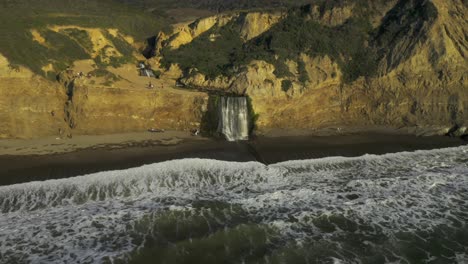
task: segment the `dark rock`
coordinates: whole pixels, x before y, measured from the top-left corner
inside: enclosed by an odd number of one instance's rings
[[[356,194],[350,194],[346,195],[346,198],[350,200],[355,200],[359,198],[360,196]]]
[[[453,137],[457,136],[456,135],[457,130],[458,131],[460,127],[457,124],[455,125],[447,132],[446,136]]]

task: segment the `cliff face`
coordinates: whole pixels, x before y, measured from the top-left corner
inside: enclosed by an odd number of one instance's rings
[[[73,96],[66,106],[67,123],[72,129],[71,131],[76,134],[100,134],[126,132],[141,131],[145,131],[150,128],[160,128],[178,130],[187,130],[199,127],[208,101],[208,97],[205,93],[191,92],[183,92],[163,90],[137,89],[87,86],[77,81],[73,89]]]
[[[164,47],[168,47],[172,49],[176,49],[183,45],[187,44],[191,42],[197,37],[202,34],[206,32],[216,25],[219,26],[223,26],[230,22],[235,16],[231,15],[220,15],[222,16],[217,16],[200,19],[194,22],[175,25],[174,24],[173,33],[169,35],[161,34],[158,37],[156,45],[161,48]]]
[[[179,130],[186,130],[199,127],[208,102],[208,95],[204,93],[176,90],[171,88],[175,83],[174,76],[181,75],[177,68],[164,74],[163,80],[152,79],[157,89],[147,89],[149,78],[138,76],[139,72],[133,61],[143,57],[138,54],[132,38],[121,34],[117,30],[111,29],[85,28],[73,26],[50,26],[48,29],[69,38],[89,53],[90,59],[74,61],[67,70],[57,75],[59,82],[47,79],[22,66],[11,64],[9,60],[0,54],[0,138],[35,138],[49,136],[64,138],[79,134],[99,134],[144,131],[152,127]],[[54,49],[54,43],[46,40],[38,30],[32,30],[33,41],[44,47]],[[42,71],[52,73],[57,70],[51,65],[43,67]],[[79,71],[91,77],[77,77]]]
[[[253,110],[258,114],[257,127],[260,133],[276,128],[293,129],[314,129],[330,127],[347,127],[375,125],[397,127],[416,127],[420,130],[443,135],[453,126],[468,127],[468,81],[467,41],[468,37],[467,6],[462,0],[373,1],[366,8],[368,16],[363,18],[360,6],[343,1],[342,5],[329,7],[305,6],[297,13],[233,13],[200,19],[194,22],[175,26],[171,34],[160,33],[154,47],[156,56],[145,62],[161,72],[160,79],[150,79],[156,89],[147,89],[149,78],[139,76],[134,62],[142,57],[137,55],[137,45],[128,37],[112,29],[56,27],[50,26],[49,30],[68,37],[88,53],[89,59],[73,61],[72,71],[92,73],[92,78],[78,78],[66,72],[60,74],[60,83],[48,80],[33,73],[26,68],[10,64],[4,56],[0,57],[0,138],[55,136],[71,134],[103,134],[145,130],[151,127],[185,130],[202,126],[209,102],[208,93],[196,91],[200,89],[220,93],[248,95],[252,100]],[[44,32],[31,30],[31,36],[39,45],[50,48],[54,45],[43,36]],[[371,23],[354,31],[349,27],[366,19]],[[358,37],[364,27],[367,35],[361,42],[356,42],[351,36]],[[54,72],[54,62],[43,67],[43,72]],[[193,53],[201,55],[184,63],[185,57]],[[177,54],[167,66],[167,55]],[[185,89],[176,86],[176,80],[186,85]],[[216,70],[207,75],[206,70]],[[220,68],[220,73],[211,74]],[[365,72],[368,67],[372,74]]]
[[[187,76],[181,79],[187,86],[204,87],[247,95],[251,97],[255,112],[259,114],[257,125],[260,130],[264,131],[274,128],[311,128],[378,125],[397,127],[413,127],[439,134],[445,133],[453,126],[468,126],[468,68],[467,51],[468,25],[466,19],[468,15],[466,4],[458,0],[445,1],[441,0],[425,1],[393,1],[392,8],[382,5],[379,10],[384,10],[385,14],[376,14],[371,20],[376,21],[380,18],[366,42],[368,49],[376,54],[377,68],[375,75],[360,77],[350,82],[343,81],[343,67],[337,59],[324,55],[301,54],[295,59],[287,60],[278,55],[276,60],[283,60],[290,74],[279,77],[273,63],[260,60],[251,61],[231,76],[210,78],[199,72]],[[304,19],[310,19],[333,26],[345,23],[354,16],[350,13],[353,7],[341,7],[320,13],[317,8],[312,7],[307,11],[309,15]]]
[[[256,12],[250,13],[239,13],[224,15],[219,15],[200,19],[190,23],[178,24],[173,26],[173,31],[169,35],[162,33],[159,34],[156,41],[156,51],[157,55],[163,48],[177,49],[182,46],[191,43],[194,39],[216,27],[221,28],[230,23],[238,24],[239,28],[239,34],[245,42],[260,35],[269,29],[280,20],[281,14],[276,14]],[[214,42],[218,36],[215,34],[211,34],[210,37]]]
[[[35,75],[29,70],[23,67],[12,66],[5,57],[0,54],[0,138],[25,138],[38,137],[58,134],[58,130],[66,128],[63,111],[63,104],[66,99],[65,93],[59,84],[53,83]]]

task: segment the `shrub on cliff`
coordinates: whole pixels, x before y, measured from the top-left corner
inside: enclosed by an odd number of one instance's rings
[[[46,75],[42,68],[48,64],[52,64],[56,72],[63,70],[75,60],[88,59],[89,55],[86,52],[90,44],[84,33],[78,30],[66,31],[59,33],[48,30],[49,25],[74,25],[82,27],[101,28],[116,28],[122,33],[132,36],[141,42],[166,26],[165,19],[160,16],[154,16],[135,8],[119,3],[115,0],[77,0],[72,2],[59,0],[17,0],[15,1],[0,1],[0,33],[1,37],[0,46],[0,53],[6,57],[13,64],[27,67],[37,74]],[[38,30],[47,42],[42,44],[34,40],[31,32],[32,28]],[[120,52],[125,53],[123,48]]]
[[[338,63],[343,73],[343,81],[350,82],[361,76],[372,76],[376,71],[377,65],[375,53],[368,45],[372,28],[368,19],[364,16],[358,16],[349,20],[342,25],[332,27],[323,25],[309,18],[303,9],[295,9],[290,11],[287,17],[260,36],[245,43],[239,37],[240,28],[239,23],[232,22],[222,28],[215,28],[203,34],[190,43],[175,50],[164,49],[162,53],[163,57],[163,65],[178,64],[185,70],[196,68],[210,78],[220,75],[231,75],[236,72],[231,70],[235,67],[245,65],[254,60],[263,60],[275,66],[275,75],[279,78],[293,76],[284,62],[288,59],[298,61],[299,78],[302,83],[308,82],[308,78],[305,66],[298,58],[298,54],[304,53],[313,56],[328,56]],[[209,40],[212,33],[221,36],[214,41]]]

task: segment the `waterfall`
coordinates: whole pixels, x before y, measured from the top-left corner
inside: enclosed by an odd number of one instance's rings
[[[218,132],[224,135],[228,141],[248,140],[249,136],[249,125],[248,116],[247,97],[220,97],[219,106],[219,117]]]

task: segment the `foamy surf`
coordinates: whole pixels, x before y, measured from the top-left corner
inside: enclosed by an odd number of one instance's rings
[[[232,253],[242,246],[231,241],[233,237],[242,236],[255,242],[240,252],[249,251],[259,258],[253,263],[293,263],[291,259],[301,259],[314,263],[410,263],[415,260],[448,263],[463,263],[467,261],[468,243],[463,237],[468,231],[468,147],[380,155],[368,155],[356,158],[335,157],[322,159],[284,162],[268,166],[255,162],[241,163],[194,159],[170,161],[127,170],[102,172],[73,178],[0,187],[0,263],[99,263],[130,259],[147,245],[149,240],[159,241],[165,254],[160,263],[181,263],[182,258],[211,238],[226,244],[221,255],[238,258],[238,262],[254,259],[246,253]],[[401,245],[416,244],[423,250],[410,252]],[[178,230],[173,234],[166,234],[171,229]],[[432,243],[444,244],[441,249]],[[257,247],[264,244],[264,248],[257,252]]]

